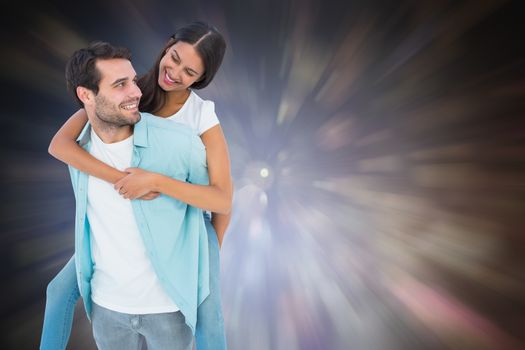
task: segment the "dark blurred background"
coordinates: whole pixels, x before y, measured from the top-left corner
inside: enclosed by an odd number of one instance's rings
[[[213,101],[230,146],[235,187],[233,219],[221,252],[223,306],[230,350],[297,349],[519,349],[525,347],[525,81],[524,12],[520,1],[402,1],[396,2],[287,0],[257,1],[116,1],[22,2],[3,6],[2,18],[0,155],[2,184],[0,254],[2,349],[36,349],[39,343],[47,283],[72,255],[74,202],[66,167],[46,154],[51,136],[77,107],[66,92],[63,71],[66,60],[73,51],[96,39],[131,48],[139,75],[150,67],[162,46],[177,26],[199,19],[213,23],[224,34],[229,45],[223,66],[214,82],[198,94]],[[88,320],[78,304],[69,349],[95,349]]]

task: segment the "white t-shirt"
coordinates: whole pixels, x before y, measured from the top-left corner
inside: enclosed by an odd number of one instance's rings
[[[91,284],[92,290],[92,300],[99,305],[114,311],[131,314],[146,314],[172,312],[180,310],[164,291],[153,268],[138,229],[130,200],[125,199],[115,190],[112,184],[89,175],[88,183],[87,206],[87,214],[91,228],[90,242],[94,268]],[[133,148],[133,135],[122,141],[110,144],[104,143],[92,129],[91,134],[91,146],[90,153],[96,158],[120,170],[130,167]]]
[[[180,110],[173,115],[165,119],[167,119],[183,123],[196,131],[199,136],[212,127],[220,123],[215,112],[214,102],[200,98],[195,92],[191,91],[190,95]]]

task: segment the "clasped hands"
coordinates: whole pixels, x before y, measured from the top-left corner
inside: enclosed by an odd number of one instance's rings
[[[127,174],[127,175],[114,184],[114,187],[123,198],[133,200],[133,199],[150,200],[157,198],[160,194],[160,193],[154,190],[155,181],[158,174],[138,168],[128,168],[124,170]]]

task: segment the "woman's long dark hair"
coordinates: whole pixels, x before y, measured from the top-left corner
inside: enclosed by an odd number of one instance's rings
[[[159,71],[159,65],[162,58],[170,47],[179,41],[194,45],[197,52],[203,61],[204,67],[204,72],[201,78],[190,86],[192,89],[201,89],[205,87],[212,81],[222,62],[226,47],[225,40],[215,27],[203,22],[195,22],[178,29],[169,39],[158,56],[154,64],[149,71],[138,79],[138,85],[143,94],[139,106],[139,111],[152,113],[156,112],[164,106],[166,99],[166,92],[158,85]]]

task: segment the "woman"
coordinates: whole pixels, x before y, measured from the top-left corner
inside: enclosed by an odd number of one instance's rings
[[[196,22],[179,29],[168,41],[151,69],[137,81],[143,93],[139,108],[142,112],[148,112],[161,117],[184,123],[196,130],[206,147],[209,178],[209,186],[199,186],[171,179],[155,184],[161,193],[174,197],[193,206],[213,212],[212,218],[206,213],[205,218],[210,250],[210,294],[198,308],[196,332],[197,350],[226,348],[220,299],[219,272],[219,248],[230,219],[229,211],[231,206],[232,188],[228,150],[226,142],[214,110],[213,102],[203,100],[190,89],[202,89],[210,83],[221,64],[226,45],[220,33],[213,27],[201,22]],[[131,168],[122,172],[96,159],[75,143],[76,139],[87,122],[86,112],[82,108],[72,116],[57,133],[50,144],[49,151],[56,158],[84,172],[114,184],[116,189],[125,198],[151,200],[160,194],[152,191],[154,174],[137,168]],[[75,304],[80,296],[75,273],[75,263],[73,257],[48,286],[45,316],[40,349],[64,349],[70,335]]]

